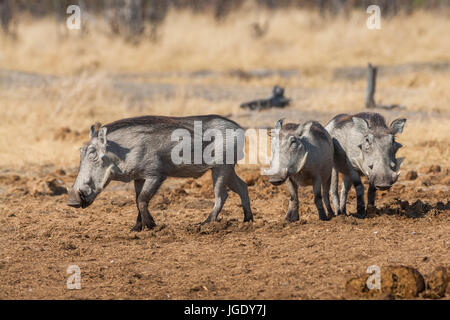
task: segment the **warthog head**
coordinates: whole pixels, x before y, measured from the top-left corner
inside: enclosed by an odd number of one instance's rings
[[[271,147],[272,157],[269,169],[265,171],[265,174],[269,176],[269,182],[275,185],[280,185],[291,175],[298,173],[303,167],[306,161],[308,154],[300,138],[303,130],[303,125],[288,124],[282,129],[283,120],[279,119],[276,124],[274,131],[271,135]]]
[[[107,128],[102,127],[96,132],[93,125],[90,130],[90,141],[83,146],[80,151],[80,165],[77,177],[72,188],[69,192],[68,197],[68,205],[77,208],[81,207],[84,208],[92,204],[96,197],[108,184],[110,182],[116,167],[106,153],[107,144],[106,135]]]
[[[396,158],[396,152],[403,146],[395,140],[395,135],[402,132],[406,119],[397,119],[392,122],[389,128],[385,126],[376,126],[370,129],[366,120],[357,117],[353,117],[353,121],[355,128],[364,136],[361,142],[358,146],[361,150],[359,162],[360,168],[367,177],[372,185],[381,190],[387,190],[396,182],[400,174],[399,169],[403,158]]]

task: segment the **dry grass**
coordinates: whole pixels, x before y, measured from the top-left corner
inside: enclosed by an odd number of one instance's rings
[[[275,82],[287,87],[287,96],[291,87],[320,89],[319,93],[294,101],[292,108],[321,111],[348,112],[361,110],[366,79],[355,81],[337,81],[332,77],[333,68],[347,66],[364,66],[369,61],[375,64],[392,65],[414,62],[449,61],[450,41],[443,38],[450,28],[450,22],[445,13],[437,14],[422,12],[382,21],[382,31],[370,31],[365,26],[366,14],[354,12],[350,18],[322,19],[313,13],[297,10],[271,12],[262,10],[245,10],[231,16],[225,21],[219,24],[206,15],[195,15],[185,12],[171,12],[161,30],[162,39],[156,44],[146,41],[133,45],[93,29],[83,36],[65,30],[50,20],[26,21],[18,25],[18,42],[0,35],[0,69],[31,71],[39,73],[66,75],[50,86],[25,87],[13,89],[0,85],[0,168],[16,169],[36,165],[77,166],[80,141],[90,125],[96,121],[105,123],[119,118],[144,114],[182,115],[208,113],[226,114],[239,112],[238,101],[222,101],[215,103],[199,98],[186,98],[182,86],[195,84],[251,87],[272,86]],[[434,161],[449,166],[448,148],[442,153],[442,147],[450,141],[450,121],[448,117],[450,96],[450,78],[448,72],[422,70],[379,76],[377,95],[382,102],[405,104],[409,110],[439,112],[447,116],[443,119],[430,122],[409,121],[400,141],[409,147],[401,150],[412,166]],[[136,73],[158,71],[257,69],[293,68],[301,72],[301,77],[287,79],[276,77],[248,80],[227,76],[212,78],[164,78],[151,80],[177,84],[180,88],[174,97],[143,101],[139,108],[131,108],[129,97],[119,95],[109,81],[108,73]],[[263,39],[252,39],[250,29],[251,22],[270,20],[269,33]],[[81,133],[81,138],[65,140],[54,139],[55,132],[64,126]]]
[[[282,10],[273,12],[252,8],[230,15],[226,22],[216,23],[211,16],[175,11],[170,13],[160,31],[161,39],[158,43],[143,41],[137,46],[129,44],[118,38],[112,38],[105,33],[94,30],[92,24],[85,27],[89,29],[88,35],[80,36],[79,31],[67,31],[62,24],[47,20],[22,22],[18,27],[19,41],[15,43],[0,37],[0,67],[13,69],[62,74],[77,72],[84,69],[98,69],[116,72],[137,72],[177,70],[214,70],[272,68],[298,68],[312,72],[322,68],[363,65],[370,61],[376,64],[397,64],[422,61],[449,61],[450,41],[443,39],[450,27],[447,11],[440,14],[417,12],[410,16],[382,19],[382,29],[378,31],[366,29],[366,12],[353,12],[351,16],[324,20],[315,13],[301,10]],[[251,23],[268,20],[270,26],[267,35],[261,39],[252,39],[250,27]]]

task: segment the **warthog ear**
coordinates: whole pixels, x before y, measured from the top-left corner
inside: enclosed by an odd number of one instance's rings
[[[106,137],[107,129],[106,127],[101,127],[98,131],[98,139],[99,141],[102,145],[106,146],[107,141]]]
[[[89,136],[91,140],[95,135],[95,128],[93,124],[90,128],[90,132]]]
[[[295,132],[295,135],[299,137],[301,137],[302,133],[303,135],[304,129],[304,124],[300,124],[297,128]]]
[[[101,126],[101,123],[97,122],[91,126],[90,129],[90,139],[91,139],[96,136],[97,132]]]
[[[275,127],[276,130],[280,130],[282,128],[283,120],[285,119],[280,119],[276,122]]]
[[[404,125],[405,125],[406,121],[407,120],[404,118],[393,120],[390,126],[390,130],[391,129],[393,134],[402,133]]]
[[[352,118],[354,125],[354,126],[356,129],[358,131],[364,134],[369,130],[369,127],[367,121],[361,118],[355,117]]]

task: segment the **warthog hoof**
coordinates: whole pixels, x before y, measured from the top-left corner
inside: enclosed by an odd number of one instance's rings
[[[220,220],[216,218],[212,219],[213,218],[209,217],[207,219],[200,223],[197,224],[199,225],[203,225],[213,222],[219,222]]]
[[[365,218],[366,214],[366,211],[364,207],[362,208],[358,208],[357,211],[357,217],[361,219]]]
[[[289,222],[294,222],[299,220],[299,216],[297,211],[291,210],[293,211],[288,211],[285,217],[285,220]]]
[[[156,227],[156,224],[153,222],[149,223],[145,225],[142,225],[142,223],[138,223],[133,227],[132,227],[130,231],[134,232],[138,232],[142,231],[146,229],[150,230]]]

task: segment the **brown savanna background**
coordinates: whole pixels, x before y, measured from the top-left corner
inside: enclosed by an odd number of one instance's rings
[[[365,273],[368,266],[410,265],[429,279],[437,266],[450,266],[450,177],[450,37],[450,1],[157,1],[78,1],[82,14],[80,31],[66,28],[66,8],[71,3],[63,1],[0,1],[0,254],[0,299],[84,298],[91,299],[216,299],[231,298],[292,299],[365,298],[370,296],[351,294],[346,288],[347,279]],[[202,226],[194,225],[204,219],[214,204],[210,173],[199,179],[169,179],[149,205],[158,226],[154,231],[130,233],[136,214],[132,185],[113,183],[85,210],[66,207],[65,187],[70,187],[76,177],[80,147],[88,138],[88,127],[95,122],[106,123],[120,118],[141,115],[190,115],[215,113],[227,116],[246,127],[271,127],[279,117],[298,122],[315,118],[325,125],[335,114],[363,112],[368,62],[379,67],[375,100],[381,103],[399,103],[406,108],[397,110],[379,110],[389,122],[401,116],[408,119],[403,133],[397,138],[404,146],[397,155],[405,158],[400,179],[391,190],[377,193],[377,210],[372,210],[364,221],[354,217],[355,197],[352,189],[349,201],[350,216],[319,222],[309,187],[300,189],[300,221],[292,224],[283,221],[289,198],[284,186],[272,187],[256,165],[238,165],[238,172],[248,184],[256,222],[243,225],[239,198],[231,192],[218,223]],[[288,108],[254,112],[239,109],[241,102],[269,96],[273,85],[281,85],[292,102]],[[371,4],[381,5],[381,30],[368,30],[366,7]],[[67,290],[68,265],[80,266],[82,290]],[[400,298],[405,296],[383,292],[380,298]],[[418,294],[419,298],[437,297],[429,291]],[[449,292],[437,296],[450,298]]]

